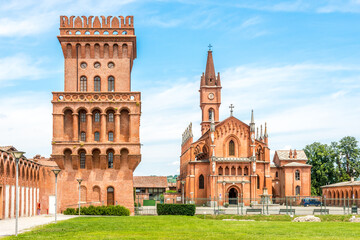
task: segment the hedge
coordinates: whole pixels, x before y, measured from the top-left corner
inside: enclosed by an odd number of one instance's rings
[[[119,205],[115,206],[97,206],[81,207],[80,215],[103,215],[122,216],[127,216],[131,215],[129,209]],[[64,211],[64,215],[76,215],[80,212],[78,212],[78,208],[68,208]]]
[[[157,214],[160,215],[184,215],[191,216],[195,215],[195,209],[196,209],[194,204],[157,204]]]

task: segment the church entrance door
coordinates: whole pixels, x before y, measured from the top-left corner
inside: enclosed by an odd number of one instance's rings
[[[108,187],[107,192],[107,203],[108,207],[110,205],[114,205],[114,188],[112,187]]]
[[[229,191],[229,204],[237,204],[238,202],[238,192],[235,188],[231,188]]]

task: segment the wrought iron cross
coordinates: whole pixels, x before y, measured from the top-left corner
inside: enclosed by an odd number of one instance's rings
[[[230,110],[230,116],[233,116],[233,111],[234,105],[232,104],[229,106]]]
[[[210,43],[209,45],[208,48],[209,46],[209,50],[210,52],[212,47],[213,47]]]

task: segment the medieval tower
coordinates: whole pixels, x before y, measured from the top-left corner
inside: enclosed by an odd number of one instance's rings
[[[74,207],[78,202],[78,184],[77,179],[82,179],[80,190],[82,204],[122,205],[128,208],[133,212],[133,172],[141,160],[139,132],[141,108],[141,99],[140,92],[131,92],[131,73],[133,62],[136,57],[136,39],[132,16],[121,17],[88,17],[60,16],[60,34],[58,38],[63,52],[65,69],[64,73],[64,92],[53,92],[53,128],[52,157],[63,171],[59,176],[59,206],[62,211],[68,207]]]

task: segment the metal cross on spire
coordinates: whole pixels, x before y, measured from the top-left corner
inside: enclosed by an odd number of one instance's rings
[[[210,52],[212,47],[213,47],[210,43],[209,45],[208,48],[209,46],[209,50]]]
[[[233,111],[234,105],[232,104],[231,103],[229,107],[230,109],[230,116],[233,116]]]

